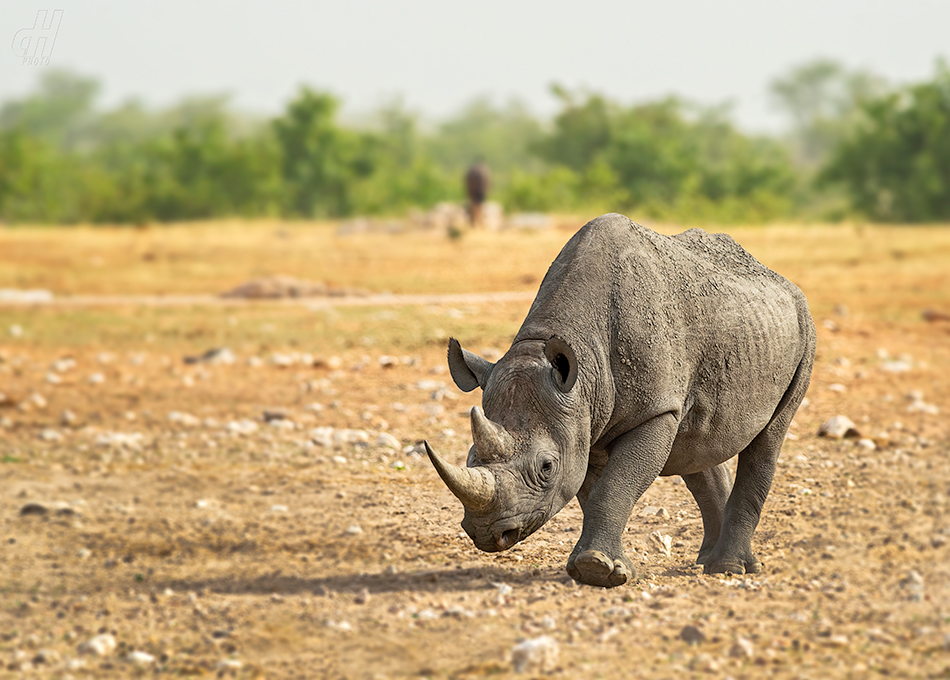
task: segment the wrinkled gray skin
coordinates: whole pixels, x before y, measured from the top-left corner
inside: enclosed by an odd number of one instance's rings
[[[450,341],[448,361],[453,378],[462,391],[483,388],[483,408],[472,412],[473,440],[466,469],[452,466],[428,449],[438,472],[466,507],[462,526],[480,550],[505,550],[528,537],[577,495],[584,514],[583,531],[568,560],[567,571],[578,582],[611,588],[633,580],[636,571],[622,549],[621,534],[636,502],[657,476],[681,475],[701,510],[705,534],[697,559],[707,573],[757,573],[761,565],[752,552],[751,539],[770,488],[784,435],[808,387],[817,340],[806,299],[797,287],[759,263],[728,236],[694,229],[672,237],[660,235],[614,213],[592,220],[574,235],[551,266],[524,322],[508,352],[495,365]],[[734,486],[724,462],[739,455]]]

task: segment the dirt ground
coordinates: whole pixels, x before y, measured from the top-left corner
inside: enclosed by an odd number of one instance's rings
[[[342,307],[258,303],[236,307],[0,306],[0,676],[125,678],[159,674],[289,678],[465,678],[514,676],[515,645],[547,636],[558,654],[532,656],[520,677],[926,678],[950,676],[950,321],[924,319],[924,310],[950,312],[950,230],[945,228],[781,227],[729,231],[765,263],[800,284],[810,300],[821,343],[807,404],[796,416],[754,544],[765,570],[755,577],[704,576],[693,564],[702,536],[699,512],[679,478],[660,478],[639,502],[627,526],[624,546],[639,570],[637,583],[610,591],[573,584],[563,568],[583,521],[576,500],[525,542],[502,554],[479,553],[460,529],[461,509],[419,450],[423,437],[452,462],[462,463],[470,442],[468,412],[480,396],[460,393],[445,370],[445,340],[451,335],[493,360],[503,353],[530,305],[526,300]],[[531,290],[569,233],[468,235],[459,243],[435,236],[377,235],[339,241],[338,257],[307,269],[297,254],[285,270],[277,269],[289,241],[270,225],[253,225],[231,246],[241,252],[196,283],[187,276],[205,258],[218,263],[210,228],[197,227],[191,248],[185,228],[143,233],[38,229],[0,231],[0,286],[45,287],[58,294],[215,293],[260,273],[286,273],[384,292],[438,293],[472,291]],[[820,425],[836,414],[849,416],[860,436],[837,440],[816,436]],[[188,253],[174,267],[154,258],[124,260],[138,238],[154,252]],[[291,243],[338,243],[319,225],[289,227]],[[193,362],[208,349],[223,347],[231,353]],[[650,536],[670,536],[669,556]],[[413,265],[412,250],[427,254]]]

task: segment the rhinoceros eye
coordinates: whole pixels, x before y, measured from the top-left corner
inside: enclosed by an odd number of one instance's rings
[[[554,463],[549,458],[542,463],[541,467],[541,471],[542,475],[547,476],[553,472],[554,467]]]

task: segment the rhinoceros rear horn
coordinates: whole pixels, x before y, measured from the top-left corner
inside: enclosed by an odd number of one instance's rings
[[[568,343],[557,336],[553,336],[547,343],[544,351],[546,357],[554,369],[553,374],[555,384],[563,392],[569,392],[575,383],[578,371],[578,365],[575,353]]]
[[[514,451],[514,440],[504,427],[493,422],[487,418],[479,407],[475,406],[471,411],[471,426],[476,460],[483,463],[498,462],[510,458]]]
[[[466,508],[475,511],[483,510],[490,505],[494,497],[495,479],[491,472],[484,468],[477,468],[459,467],[451,464],[439,457],[431,448],[426,440],[424,444],[427,454],[438,473],[449,489],[462,503]]]

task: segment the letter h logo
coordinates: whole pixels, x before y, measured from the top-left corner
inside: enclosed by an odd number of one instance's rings
[[[38,10],[36,16],[33,27],[20,29],[14,36],[12,48],[15,55],[22,58],[22,65],[49,65],[50,59],[64,11],[60,9],[54,10]]]

